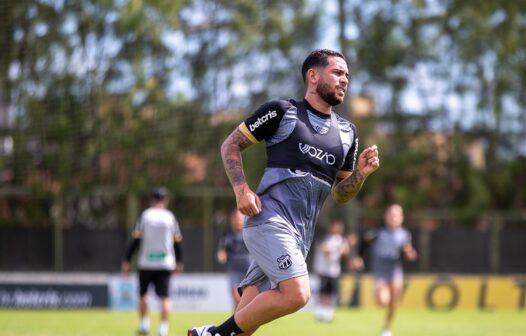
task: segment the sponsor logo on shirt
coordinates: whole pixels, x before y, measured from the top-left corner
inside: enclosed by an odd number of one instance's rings
[[[150,261],[155,262],[164,260],[167,255],[165,252],[161,251],[152,251],[147,255],[147,259]]]
[[[257,120],[253,123],[249,125],[249,128],[251,132],[255,131],[257,128],[266,122],[270,119],[274,118],[277,116],[277,112],[275,110],[271,111],[269,109],[268,113],[262,116],[257,118]]]
[[[298,145],[301,153],[306,154],[323,162],[330,165],[334,165],[336,160],[335,156],[334,155],[315,147],[308,144],[304,144],[300,142]]]

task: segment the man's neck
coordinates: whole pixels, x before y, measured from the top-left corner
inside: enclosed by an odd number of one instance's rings
[[[312,92],[308,91],[307,92],[305,96],[305,99],[313,108],[322,113],[328,114],[330,115],[332,111],[332,106],[328,104],[322,99],[319,96],[316,92]]]

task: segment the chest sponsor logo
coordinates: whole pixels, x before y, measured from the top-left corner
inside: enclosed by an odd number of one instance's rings
[[[315,147],[308,144],[304,144],[300,142],[298,145],[301,153],[304,154],[308,155],[321,161],[329,165],[334,165],[336,160],[336,158],[334,155]]]
[[[287,269],[292,265],[292,261],[290,255],[286,254],[288,255],[284,255],[280,256],[277,260],[279,269]]]
[[[255,131],[256,129],[269,120],[276,117],[277,116],[277,112],[274,110],[272,111],[268,111],[268,113],[262,116],[257,118],[257,120],[253,123],[249,125],[249,128],[251,132]]]
[[[164,259],[167,255],[165,252],[161,251],[153,251],[148,254],[147,259],[150,261],[155,262],[164,260]]]

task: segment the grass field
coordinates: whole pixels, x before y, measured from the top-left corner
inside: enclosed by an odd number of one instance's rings
[[[0,310],[0,336],[65,336],[134,335],[137,327],[137,315],[133,312],[117,312],[105,310],[63,311]],[[526,336],[526,311],[475,312],[471,311],[437,312],[401,310],[395,321],[393,332],[394,336],[492,336]],[[256,335],[277,336],[326,336],[353,335],[357,336],[378,335],[383,317],[383,310],[349,310],[343,309],[338,311],[332,323],[316,323],[309,312],[300,312],[276,321],[259,329]],[[171,319],[170,336],[186,336],[186,330],[190,326],[221,322],[228,315],[219,313],[193,313],[173,312]],[[153,312],[151,316],[152,331],[156,330],[158,315]]]

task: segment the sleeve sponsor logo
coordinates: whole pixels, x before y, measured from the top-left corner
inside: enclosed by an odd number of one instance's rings
[[[262,116],[257,118],[257,120],[253,123],[248,125],[250,131],[253,132],[259,127],[266,122],[271,119],[277,117],[277,113],[274,109],[273,111],[268,111],[268,113]]]
[[[357,137],[355,140],[355,147],[353,155],[353,165],[352,169],[354,170],[356,166],[357,155],[358,153],[359,144],[359,140]]]

